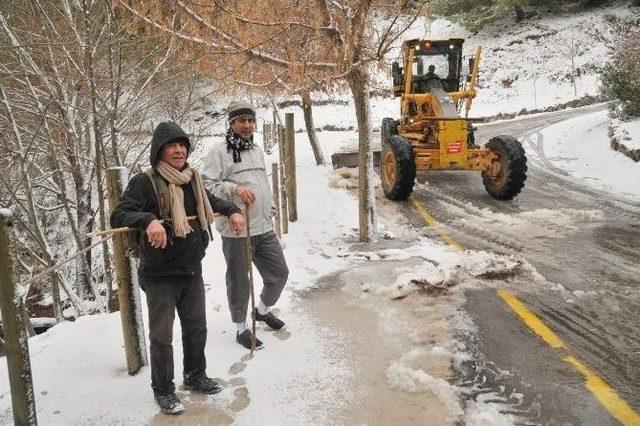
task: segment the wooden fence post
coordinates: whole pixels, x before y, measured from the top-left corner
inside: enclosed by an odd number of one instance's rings
[[[14,421],[14,425],[37,425],[37,421],[31,368],[29,355],[28,340],[29,335],[25,326],[30,319],[24,315],[25,310],[21,305],[21,298],[15,291],[15,279],[13,266],[14,258],[13,228],[12,212],[7,209],[0,209],[0,305],[3,327]]]
[[[275,109],[273,111],[273,121],[271,129],[272,133],[272,147],[275,147],[276,144],[278,144],[278,130],[277,117],[277,113]]]
[[[272,187],[274,202],[276,208],[275,225],[275,231],[279,238],[282,234],[281,225],[281,216],[280,200],[279,181],[278,164],[274,162],[272,165]]]
[[[279,184],[280,192],[281,212],[282,234],[288,234],[288,197],[286,183],[286,172],[285,168],[286,158],[285,130],[282,125],[278,125],[278,133],[279,155],[280,162],[279,166],[280,170],[280,186]]]
[[[266,152],[269,150],[268,130],[268,125],[266,121],[264,121],[263,124],[262,134],[263,136],[263,151]]]
[[[140,296],[138,283],[131,271],[135,269],[132,265],[132,260],[125,256],[122,232],[113,236],[114,259],[119,303],[128,371],[130,375],[136,374],[144,365],[148,365],[147,352],[144,336],[144,330]],[[126,168],[122,167],[108,168],[106,173],[109,201],[109,214],[113,211],[120,202],[120,198],[125,186],[126,177]]]
[[[297,193],[296,172],[295,167],[296,163],[295,154],[295,141],[294,118],[294,113],[285,113],[286,137],[286,158],[287,160],[285,169],[286,173],[288,205],[289,220],[293,222],[297,221],[298,216],[297,207]]]

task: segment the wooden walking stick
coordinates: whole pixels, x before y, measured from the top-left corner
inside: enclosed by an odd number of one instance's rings
[[[250,354],[253,358],[253,355],[255,350],[256,342],[256,330],[255,307],[255,300],[253,279],[252,256],[252,248],[250,224],[249,213],[249,205],[247,202],[246,206],[246,210],[245,214],[247,226],[247,259],[248,277],[250,289],[251,310],[252,326],[252,331],[251,350]]]

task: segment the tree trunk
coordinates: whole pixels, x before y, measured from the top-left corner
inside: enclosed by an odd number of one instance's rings
[[[121,166],[122,162],[120,158],[118,147],[118,131],[117,127],[119,103],[121,92],[122,62],[122,53],[118,43],[108,43],[107,59],[109,72],[110,89],[109,98],[109,112],[108,116],[110,132],[111,154],[112,161],[115,166]],[[107,16],[109,32],[113,35],[113,23],[114,7],[113,3],[109,3],[110,10]]]
[[[64,319],[62,312],[60,295],[58,279],[57,273],[54,271],[50,274],[51,280],[51,284],[52,304],[55,318],[58,323]]]
[[[313,121],[312,104],[309,91],[306,91],[301,94],[302,106],[306,130],[307,132],[317,165],[321,165],[325,164],[324,156],[319,142],[317,136]]]
[[[84,51],[85,66],[88,73],[88,81],[90,92],[93,137],[95,148],[95,174],[98,204],[99,219],[100,229],[106,229],[105,198],[105,192],[103,186],[102,166],[101,162],[103,157],[102,154],[103,142],[102,133],[97,108],[97,98],[93,58],[92,50],[86,45]],[[106,241],[102,244],[103,266],[104,274],[103,278],[107,288],[106,296],[107,304],[107,311],[111,311],[113,296],[113,292],[109,245]],[[86,2],[83,2],[84,14],[85,43],[90,40],[90,24],[89,19],[90,11]],[[92,244],[91,238],[89,238],[87,243]],[[94,44],[92,40],[90,44]]]
[[[376,231],[376,222],[375,199],[373,181],[373,159],[370,135],[372,130],[370,104],[370,95],[368,81],[368,77],[365,71],[356,68],[347,79],[354,99],[358,128],[359,140],[359,242],[368,242],[372,240],[373,235]]]

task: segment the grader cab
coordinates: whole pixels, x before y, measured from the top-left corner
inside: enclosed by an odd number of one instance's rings
[[[495,198],[505,200],[511,199],[519,193],[524,186],[527,168],[524,150],[517,139],[504,135],[492,137],[484,147],[477,146],[474,135],[473,119],[467,117],[475,94],[479,63],[482,47],[478,45],[475,57],[469,60],[469,74],[467,79],[461,80],[463,64],[462,48],[464,40],[455,38],[446,40],[421,40],[415,39],[404,42],[402,50],[402,65],[394,61],[392,68],[394,94],[401,97],[401,119],[384,118],[381,127],[381,174],[382,186],[386,197],[393,200],[406,200],[412,192],[417,172],[440,170],[476,170],[481,172],[484,186],[488,193]],[[464,106],[464,117],[459,116]]]

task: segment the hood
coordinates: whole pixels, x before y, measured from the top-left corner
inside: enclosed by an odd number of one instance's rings
[[[154,131],[151,143],[150,156],[150,163],[152,167],[156,166],[159,160],[160,151],[164,145],[172,141],[179,140],[183,141],[186,143],[188,151],[190,151],[191,145],[188,135],[174,122],[167,121],[169,122],[162,122],[158,124]]]

